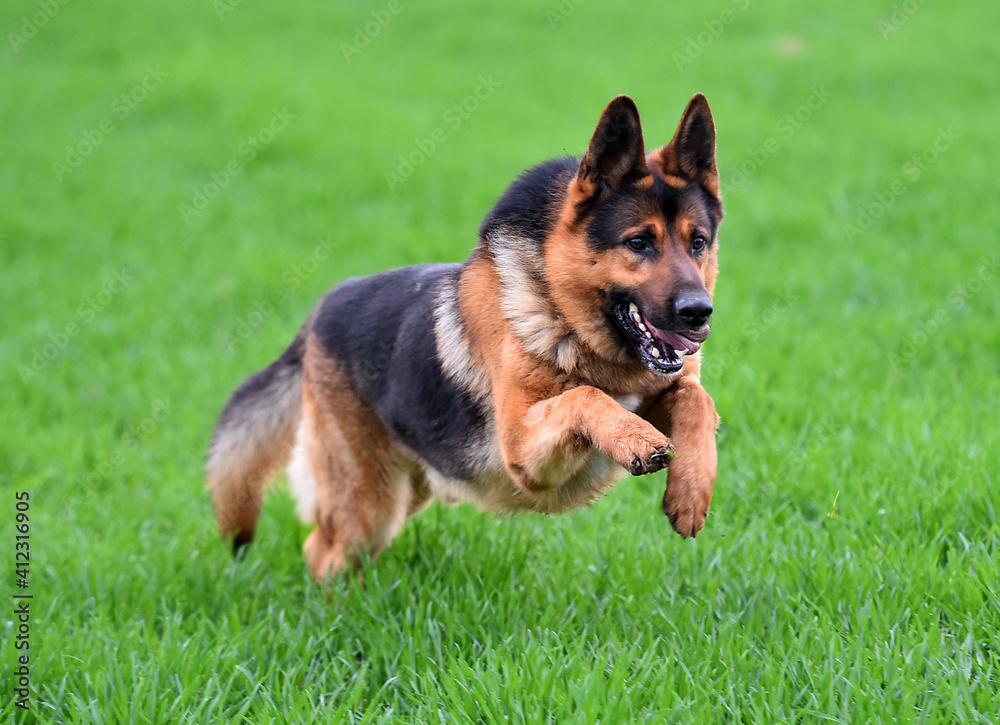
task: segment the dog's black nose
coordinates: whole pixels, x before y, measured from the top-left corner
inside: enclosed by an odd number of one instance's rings
[[[705,325],[713,311],[713,305],[706,291],[698,291],[696,292],[682,292],[675,298],[675,311],[680,321],[691,329],[696,329]]]

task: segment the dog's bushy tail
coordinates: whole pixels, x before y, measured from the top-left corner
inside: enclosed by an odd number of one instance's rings
[[[301,412],[303,356],[305,349],[305,335],[303,330],[278,360],[245,381],[233,393],[222,410],[207,456],[208,487],[211,491],[219,528],[224,537],[232,536],[234,552],[252,540],[268,482],[277,470],[288,461],[294,443]]]

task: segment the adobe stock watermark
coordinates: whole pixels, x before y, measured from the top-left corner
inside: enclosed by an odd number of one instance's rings
[[[897,4],[892,7],[892,11],[887,17],[880,19],[877,23],[877,27],[883,40],[887,40],[894,35],[926,4],[927,0],[905,0],[901,3]]]
[[[745,160],[727,172],[725,184],[726,189],[731,191],[742,187],[752,178],[781,147],[812,119],[815,115],[834,95],[824,84],[812,85],[810,96],[801,104],[778,120],[775,127],[775,135],[770,136],[759,146],[749,151]]]
[[[481,104],[490,98],[502,84],[490,76],[479,76],[475,90],[459,102],[454,104],[444,112],[442,119],[443,125],[436,127],[426,137],[416,140],[413,144],[413,149],[405,155],[400,154],[395,170],[386,171],[384,175],[390,191],[407,179],[424,163],[428,160],[449,137],[449,132],[455,132],[479,109]]]
[[[284,300],[288,293],[296,290],[329,260],[332,250],[338,245],[329,237],[319,239],[312,252],[299,262],[288,267],[281,275],[284,287],[273,289],[271,293],[257,300],[248,314],[238,320],[232,329],[220,331],[219,335],[227,349],[231,352],[251,338]]]
[[[151,436],[170,418],[175,414],[177,408],[170,398],[162,399],[158,398],[153,401],[149,414],[138,423],[128,428],[115,445],[94,467],[93,471],[82,478],[74,490],[71,500],[78,503],[87,495],[94,492],[101,484],[109,480],[115,471],[127,462],[130,455],[142,448]]]
[[[995,279],[1000,268],[1000,259],[994,254],[991,258],[983,257],[979,266],[973,275],[951,289],[945,298],[945,302],[935,313],[919,323],[914,327],[898,351],[889,354],[889,360],[892,371],[898,372],[915,358],[919,350],[935,340],[944,328],[953,321],[953,314],[963,309],[971,299],[980,293]]]
[[[190,204],[179,204],[179,211],[185,223],[189,224],[193,218],[198,216],[209,206],[210,202],[216,198],[232,183],[233,179],[243,173],[247,164],[251,163],[296,117],[288,112],[286,108],[279,109],[275,108],[269,121],[258,131],[241,142],[237,147],[237,157],[232,159],[220,170],[213,172],[209,175],[209,181],[199,187],[193,188]]]
[[[686,38],[683,53],[673,52],[673,60],[678,72],[682,72],[688,67],[694,64],[696,59],[721,36],[727,27],[736,21],[740,14],[744,13],[750,7],[750,0],[732,0],[732,5],[737,9],[726,8],[721,11],[718,17],[704,22],[705,29],[697,34]]]
[[[86,129],[82,132],[80,138],[75,144],[67,145],[62,159],[52,162],[52,167],[58,181],[62,181],[64,177],[77,169],[116,129],[116,118],[118,123],[124,122],[141,103],[148,97],[149,93],[157,88],[169,74],[165,72],[158,66],[146,66],[146,72],[141,81],[115,99],[110,106],[111,114],[104,117],[92,128]]]
[[[945,129],[939,129],[934,141],[919,154],[915,154],[906,161],[901,168],[900,175],[886,186],[875,193],[873,200],[859,211],[853,223],[845,223],[843,229],[848,241],[853,242],[873,226],[877,220],[883,216],[907,190],[909,186],[917,182],[955,143],[962,135],[949,127]]]
[[[37,4],[39,9],[31,15],[22,16],[22,22],[18,33],[12,32],[8,33],[8,41],[13,52],[17,54],[24,45],[37,36],[38,32],[47,25],[70,0],[40,0]]]
[[[550,27],[553,31],[568,20],[587,0],[561,0],[555,9],[547,9],[545,17]]]
[[[235,11],[236,8],[243,4],[243,0],[213,0],[213,7],[220,21],[225,21],[225,16]]]
[[[789,288],[785,288],[776,292],[774,299],[762,312],[743,325],[737,338],[724,350],[711,350],[710,354],[706,355],[707,361],[703,362],[702,374],[710,378],[718,379],[725,370],[743,358],[749,345],[756,343],[788,310],[793,304],[799,301],[800,296]]]
[[[370,11],[371,19],[361,25],[354,27],[354,32],[351,43],[341,42],[339,47],[345,58],[346,62],[350,63],[353,56],[359,55],[376,40],[391,22],[395,16],[399,15],[404,9],[400,0],[390,0],[383,8]]]
[[[828,417],[824,417],[814,426],[810,430],[804,443],[786,455],[783,465],[777,470],[772,478],[773,483],[780,485],[786,483],[794,477],[800,475],[810,458],[812,457],[826,446],[839,434],[841,429],[836,428]]]
[[[39,375],[62,356],[72,340],[79,336],[87,326],[93,322],[103,310],[107,308],[115,297],[123,292],[136,278],[124,265],[122,268],[111,273],[100,291],[96,294],[84,296],[76,309],[76,317],[61,328],[47,333],[44,342],[32,350],[28,360],[18,366],[18,371],[22,381],[26,383]]]

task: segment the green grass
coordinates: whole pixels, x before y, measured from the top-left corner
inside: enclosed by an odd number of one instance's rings
[[[596,3],[464,5],[408,2],[349,63],[342,48],[383,4],[241,3],[220,19],[211,2],[68,2],[15,53],[9,38],[40,5],[16,0],[0,11],[0,460],[2,560],[13,561],[14,490],[31,492],[31,713],[12,706],[15,654],[12,615],[0,617],[3,719],[30,722],[603,722],[1000,722],[1000,500],[1000,285],[996,157],[1000,5],[925,3],[884,39],[894,3]],[[329,602],[308,577],[299,551],[306,532],[281,489],[270,498],[248,559],[235,564],[217,538],[200,468],[217,411],[234,385],[278,355],[322,292],[346,277],[416,262],[463,259],[474,245],[478,222],[514,174],[543,158],[582,151],[605,102],[624,91],[638,100],[649,146],[667,141],[689,96],[705,91],[716,115],[728,216],[721,233],[722,267],[705,380],[723,419],[716,496],[706,530],[693,542],[677,538],[658,509],[664,476],[624,481],[605,501],[566,516],[497,518],[434,505],[366,572],[366,590],[347,583]],[[74,169],[58,176],[52,167],[107,118],[114,127]],[[241,169],[199,214],[180,211],[234,160]],[[438,129],[430,156],[390,191],[386,176]],[[283,109],[293,116],[251,160],[246,146]],[[447,113],[491,77],[497,86],[467,118]],[[151,65],[147,96],[132,109],[115,101],[145,79]],[[944,150],[925,169],[907,164],[936,141]],[[5,564],[0,596],[9,613],[15,574]],[[819,91],[798,129],[784,118],[808,102]]]

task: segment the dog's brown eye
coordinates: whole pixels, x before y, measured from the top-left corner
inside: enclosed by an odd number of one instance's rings
[[[647,249],[648,245],[645,239],[639,237],[628,239],[627,245],[632,249],[636,251],[641,251]]]
[[[691,245],[692,251],[696,253],[702,251],[706,247],[707,243],[706,239],[702,236],[697,236],[693,238]]]

